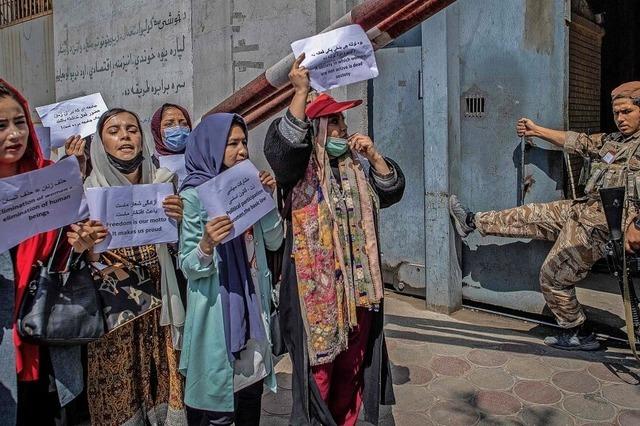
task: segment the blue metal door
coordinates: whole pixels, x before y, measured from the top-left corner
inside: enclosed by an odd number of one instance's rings
[[[376,53],[380,74],[373,82],[372,106],[373,114],[372,124],[374,140],[382,154],[396,160],[405,174],[407,183],[403,201],[389,208],[382,210],[380,220],[380,240],[385,282],[401,290],[424,296],[425,278],[424,199],[423,134],[423,121],[421,91],[421,47],[416,47],[382,49]]]

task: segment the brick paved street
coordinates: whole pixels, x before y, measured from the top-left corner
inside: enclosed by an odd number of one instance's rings
[[[609,346],[606,350],[592,353],[559,351],[542,345],[541,339],[548,330],[535,324],[470,310],[463,310],[451,317],[422,310],[423,300],[389,293],[386,304],[386,334],[393,368],[397,405],[391,409],[383,407],[382,425],[550,425],[640,425],[640,369],[627,348]],[[285,356],[277,365],[279,384],[279,394],[265,394],[263,401],[263,425],[286,425],[291,402],[290,364]]]

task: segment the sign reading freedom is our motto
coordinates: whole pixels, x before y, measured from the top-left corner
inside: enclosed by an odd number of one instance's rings
[[[24,173],[8,178],[0,179],[0,243],[0,253],[5,251],[26,239],[37,234],[59,228],[83,219],[80,213],[83,195],[82,176],[75,156],[71,156],[57,163],[35,171]]]
[[[175,221],[167,217],[162,206],[163,200],[168,196],[173,194],[173,185],[168,183],[150,184],[132,185],[104,188],[87,188],[86,196],[91,219],[98,220],[108,229],[109,235],[105,241],[95,246],[94,251],[101,252],[110,249],[139,246],[149,244],[155,244],[176,242],[178,238],[177,225]]]

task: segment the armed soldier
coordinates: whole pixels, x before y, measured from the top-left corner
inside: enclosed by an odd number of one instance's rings
[[[540,269],[540,286],[546,302],[562,329],[558,334],[544,338],[545,344],[565,350],[595,350],[600,347],[593,332],[584,325],[586,317],[583,309],[576,297],[575,285],[585,277],[595,262],[604,256],[608,235],[607,223],[599,198],[599,189],[622,186],[626,188],[630,206],[624,225],[626,232],[626,250],[630,252],[640,249],[640,219],[637,223],[640,202],[640,80],[623,84],[611,92],[614,119],[619,132],[611,134],[586,135],[574,132],[553,130],[538,125],[528,118],[522,118],[517,124],[517,134],[522,137],[538,137],[562,148],[567,153],[580,155],[591,159],[591,168],[585,188],[585,197],[575,200],[562,200],[546,203],[533,203],[505,210],[473,213],[464,207],[455,195],[451,195],[449,202],[450,213],[458,234],[464,238],[476,229],[483,237],[488,235],[556,241]]]

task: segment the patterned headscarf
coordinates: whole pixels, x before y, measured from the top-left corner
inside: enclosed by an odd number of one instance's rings
[[[293,254],[295,264],[310,365],[318,365],[333,361],[338,354],[348,348],[348,331],[357,325],[357,307],[377,310],[383,298],[383,287],[376,231],[374,218],[379,204],[377,196],[370,186],[357,155],[350,150],[336,160],[339,180],[335,177],[325,148],[327,137],[328,116],[321,116],[314,120],[314,148],[304,177],[292,190],[292,210]]]

